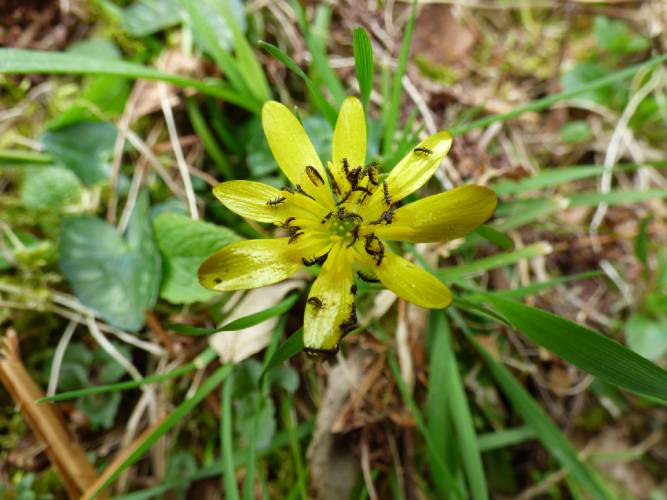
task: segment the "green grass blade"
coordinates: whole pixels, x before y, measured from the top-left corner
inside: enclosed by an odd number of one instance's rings
[[[449,396],[442,388],[441,383],[446,377],[446,367],[443,362],[446,338],[441,334],[445,319],[443,315],[432,312],[429,316],[427,326],[429,362],[429,378],[425,406],[426,423],[434,443],[433,450],[427,449],[428,453],[438,453],[453,476],[458,477],[459,455],[454,438],[452,416],[448,408],[449,404],[448,400]],[[450,490],[449,486],[444,477],[433,468],[429,471],[440,498],[448,498]],[[430,462],[435,464],[436,458],[430,457]]]
[[[524,442],[531,439],[535,438],[536,434],[534,430],[529,426],[520,427],[484,434],[478,436],[477,445],[480,451],[483,452],[490,451]]]
[[[255,113],[259,113],[260,105],[255,102],[249,102],[245,96],[222,82],[193,79],[174,74],[162,72],[150,67],[131,62],[101,59],[60,52],[17,49],[0,48],[0,73],[21,74],[58,74],[81,75],[106,75],[121,76],[132,79],[141,79],[167,82],[180,87],[196,89],[205,94],[219,98]]]
[[[506,180],[502,180],[492,186],[493,190],[499,195],[507,195],[524,193],[531,190],[537,190],[545,188],[551,188],[563,184],[592,177],[600,176],[604,170],[603,165],[575,165],[571,166],[548,167],[543,169],[535,175],[518,181]],[[640,168],[642,165],[628,163],[614,165],[614,170],[619,172],[634,171]],[[652,162],[647,162],[647,165],[657,168],[663,168],[667,167],[667,161],[654,161]]]
[[[234,178],[234,174],[231,166],[226,156],[219,146],[208,126],[194,98],[188,98],[186,102],[187,112],[194,130],[202,142],[205,149],[213,161],[217,169],[225,179],[230,180]]]
[[[667,401],[667,372],[638,354],[606,336],[571,321],[559,317],[545,311],[495,296],[488,295],[487,300],[513,324],[515,328],[533,341],[580,368],[607,382],[633,392]]]
[[[440,269],[436,274],[441,278],[447,282],[455,281],[463,278],[481,273],[493,269],[517,263],[522,260],[545,255],[551,252],[551,246],[543,242],[539,242],[529,246],[509,252],[502,253],[457,266],[444,268]]]
[[[231,373],[232,367],[227,365],[220,367],[206,379],[192,397],[182,403],[152,431],[140,445],[122,462],[117,467],[108,477],[96,490],[92,496],[95,497],[112,483],[125,470],[142,457],[159,438],[165,434],[173,427],[184,419],[187,414],[191,411]]]
[[[304,347],[303,342],[303,328],[299,328],[280,346],[266,363],[261,378],[273,368],[281,364],[302,351]]]
[[[450,131],[455,137],[477,129],[485,127],[499,121],[505,122],[517,117],[527,112],[544,110],[557,103],[596,89],[607,86],[612,83],[630,78],[642,69],[653,67],[667,60],[667,54],[661,54],[641,63],[635,65],[612,73],[569,91],[551,95],[528,103],[524,105],[520,106],[509,112],[492,115],[488,116],[459,127],[457,127]]]
[[[235,466],[234,461],[234,445],[232,427],[232,399],[234,380],[233,372],[224,383],[221,389],[221,396],[222,408],[220,422],[220,440],[223,459],[223,479],[225,494],[225,498],[233,500],[239,500],[240,497],[236,480]]]
[[[356,77],[359,84],[361,99],[365,108],[367,110],[373,85],[374,67],[373,51],[371,42],[366,31],[362,28],[356,28],[353,33],[353,43]]]
[[[196,327],[189,325],[173,323],[168,323],[166,327],[182,335],[195,336],[206,336],[221,331],[236,331],[245,329],[256,325],[276,316],[280,316],[289,310],[299,298],[298,294],[290,294],[278,304],[262,311],[245,316],[232,321],[218,328],[206,328]]]
[[[53,160],[50,155],[34,151],[24,150],[14,150],[0,149],[0,166],[15,166],[41,164],[49,164],[53,162]]]
[[[435,462],[430,465],[435,468],[435,473],[442,474],[454,494],[461,499],[466,498],[464,492],[460,486],[455,480],[451,472],[447,468],[438,449],[436,448],[434,439],[430,431],[425,423],[421,413],[401,375],[397,360],[392,352],[388,352],[387,357],[388,362],[397,384],[397,386],[406,404],[412,413],[418,428],[424,439]]]
[[[478,227],[475,231],[478,235],[506,251],[510,251],[514,249],[514,242],[510,237],[491,226],[485,224]]]
[[[573,281],[582,280],[605,275],[600,271],[591,271],[558,277],[542,282],[533,283],[527,286],[504,290],[495,290],[487,292],[475,292],[463,295],[463,299],[478,301],[483,301],[485,296],[491,295],[511,299],[519,299],[540,293],[555,286]]]
[[[59,401],[71,399],[101,393],[122,391],[165,380],[179,376],[189,372],[195,369],[201,369],[205,367],[218,356],[212,348],[208,348],[191,362],[168,372],[150,376],[137,380],[122,382],[66,392],[47,397],[42,398],[37,401],[39,403]]]
[[[654,190],[637,191],[623,190],[612,191],[608,193],[585,193],[575,194],[569,197],[570,203],[570,207],[595,206],[602,203],[610,205],[636,203],[656,199],[667,198],[667,190],[659,190]]]
[[[297,14],[298,21],[312,59],[312,67],[328,90],[339,108],[346,96],[346,91],[335,71],[331,67],[326,50],[326,46],[331,16],[331,7],[327,5],[318,5],[316,11],[312,27],[308,22],[305,9],[299,1],[293,0],[291,4]]]
[[[238,69],[241,74],[245,84],[257,100],[262,103],[271,99],[271,91],[265,74],[254,50],[247,40],[230,8],[228,1],[215,2],[214,6],[220,11],[232,33],[234,39],[237,64]]]
[[[452,346],[451,331],[447,322],[442,321],[444,328],[440,333],[443,343],[443,351],[444,356],[440,361],[445,367],[445,376],[441,381],[436,381],[437,385],[442,387],[449,398],[449,407],[459,443],[459,447],[472,498],[476,500],[488,500],[488,495],[484,471],[479,450],[477,444],[477,438],[471,413],[467,401],[463,384],[458,371],[456,359]],[[444,317],[442,311],[434,312]]]
[[[332,127],[334,127],[337,119],[337,112],[333,106],[329,103],[319,89],[314,83],[296,63],[295,61],[276,46],[264,41],[259,41],[259,45],[275,58],[284,64],[287,68],[298,76],[303,80],[311,94],[315,105]]]
[[[242,75],[240,66],[228,52],[221,46],[209,19],[198,3],[194,0],[180,0],[180,3],[187,13],[190,19],[192,28],[195,33],[204,44],[206,50],[211,56],[233,88],[247,99],[259,105],[263,102],[255,97],[248,87],[245,80]]]
[[[568,441],[548,415],[516,379],[508,369],[496,361],[470,334],[466,333],[467,337],[484,360],[490,372],[513,407],[533,430],[548,452],[554,456],[558,461],[577,481],[584,488],[596,498],[605,499],[613,498],[600,483],[593,471],[578,459],[577,454]]]
[[[297,427],[294,414],[294,403],[293,398],[290,394],[285,394],[281,402],[281,410],[289,438],[290,447],[292,454],[294,467],[296,471],[296,490],[303,500],[308,500],[307,470],[303,463],[300,443],[296,431]]]
[[[405,27],[403,38],[395,71],[391,88],[391,94],[389,103],[385,103],[388,109],[386,117],[382,151],[384,156],[388,156],[392,148],[394,140],[394,134],[399,117],[401,97],[403,94],[403,88],[402,79],[406,73],[412,36],[416,20],[416,7],[417,1],[413,0],[412,4],[410,17]]]

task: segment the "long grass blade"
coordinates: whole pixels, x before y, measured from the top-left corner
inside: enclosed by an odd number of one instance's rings
[[[436,384],[442,386],[449,399],[449,407],[459,443],[459,448],[471,493],[472,498],[478,500],[488,500],[488,495],[484,471],[479,450],[477,444],[477,438],[472,417],[466,397],[462,381],[457,368],[456,358],[452,347],[451,330],[447,322],[442,321],[443,329],[440,333],[443,344],[442,352],[444,356],[440,361],[445,367],[445,378],[440,381],[435,381]],[[443,315],[441,310],[433,314]]]
[[[213,349],[208,348],[191,362],[168,372],[152,375],[141,379],[105,385],[70,391],[39,399],[38,403],[67,400],[86,396],[96,394],[126,390],[161,381],[176,377],[197,369],[201,369],[205,367],[218,356]]]
[[[221,395],[222,409],[220,423],[220,440],[223,458],[223,479],[225,494],[225,498],[232,500],[239,500],[240,497],[236,480],[235,466],[234,461],[234,444],[232,426],[232,397],[234,382],[233,372],[223,384],[221,390]]]
[[[360,96],[365,109],[367,110],[373,85],[374,68],[373,51],[371,42],[366,31],[362,28],[356,28],[353,33],[353,44],[356,76],[360,89]]]
[[[222,331],[237,331],[252,327],[269,319],[283,314],[289,310],[295,303],[298,299],[298,293],[289,295],[279,303],[262,311],[245,316],[232,321],[220,327],[214,328],[207,328],[195,327],[191,325],[172,323],[166,324],[169,328],[183,335],[194,336],[207,336]]]
[[[424,439],[434,461],[432,465],[436,470],[435,472],[443,475],[447,484],[449,484],[452,491],[456,497],[462,499],[466,497],[461,487],[455,480],[452,473],[447,468],[441,455],[440,451],[436,449],[433,437],[427,426],[421,413],[402,377],[395,355],[390,351],[387,356],[388,362],[397,384],[398,389],[416,421],[417,426]]]
[[[259,113],[260,105],[254,101],[249,102],[245,96],[222,82],[213,80],[197,80],[170,73],[161,72],[153,68],[136,63],[96,58],[59,52],[0,48],[0,73],[19,74],[59,74],[82,75],[106,75],[121,76],[132,79],[141,79],[167,82],[180,87],[196,89],[205,94],[219,98],[255,113]]]
[[[259,45],[281,62],[291,71],[303,80],[311,94],[315,105],[333,128],[337,119],[337,112],[334,107],[330,104],[317,86],[296,63],[293,59],[286,54],[278,47],[265,41],[258,41]]]
[[[384,103],[388,110],[386,117],[382,151],[384,156],[388,156],[393,144],[396,126],[399,116],[401,97],[403,94],[403,87],[402,80],[406,72],[413,32],[416,20],[416,9],[417,1],[413,0],[409,19],[405,27],[397,65],[394,75],[391,88],[391,94],[389,103]]]
[[[613,498],[590,468],[579,460],[575,451],[571,446],[567,439],[554,424],[548,415],[516,379],[508,369],[499,363],[476,341],[472,335],[466,332],[467,337],[483,359],[489,370],[514,409],[519,413],[527,424],[534,430],[536,435],[546,448],[577,481],[584,488],[596,498],[605,499]]]
[[[636,393],[657,398],[667,402],[667,372],[638,354],[615,341],[593,330],[545,311],[496,296],[489,295],[487,298],[497,311],[507,318],[514,327],[533,341],[580,368],[605,381]]]

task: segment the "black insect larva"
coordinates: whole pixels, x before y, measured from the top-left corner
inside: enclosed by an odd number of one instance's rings
[[[285,202],[286,198],[282,196],[280,196],[275,198],[274,198],[267,201],[266,204],[266,205],[271,206],[276,206],[284,202]]]
[[[357,291],[357,286],[356,284],[352,284],[350,290],[350,292],[354,295],[356,295]]]
[[[333,190],[338,196],[341,196],[341,192],[339,187],[332,172],[331,171],[328,165],[325,168],[327,175],[329,178],[330,183]]]
[[[353,238],[351,242],[347,245],[348,248],[353,246],[359,238],[359,230],[360,230],[359,226],[357,226],[352,230],[352,234]]]
[[[301,186],[302,185],[297,184],[296,187],[296,192],[309,198],[313,200],[315,200],[315,198],[306,192],[305,192]]]
[[[371,162],[367,167],[367,173],[369,180],[370,184],[377,186],[378,184],[378,170],[377,163],[373,162]]]
[[[329,252],[327,252],[319,257],[315,257],[310,259],[302,258],[302,261],[304,265],[308,267],[312,266],[316,264],[322,265],[326,260],[328,256]]]
[[[329,349],[304,347],[304,353],[308,356],[312,358],[323,358],[323,357],[327,358],[333,356],[339,352],[339,346],[337,343],[333,348]]]
[[[376,220],[369,223],[371,225],[376,225],[386,223],[387,225],[392,223],[395,211],[395,205],[391,205],[389,209],[381,214],[381,216]]]
[[[324,306],[322,300],[317,297],[313,296],[314,297],[310,297],[307,299],[307,303],[311,305],[318,310],[323,308]]]
[[[383,188],[384,200],[387,205],[391,205],[392,203],[391,196],[390,198],[389,192],[389,188],[386,180],[382,183]]]
[[[319,172],[315,167],[309,165],[305,167],[305,169],[307,175],[312,184],[316,186],[316,187],[324,184],[325,182],[323,178]]]
[[[357,274],[360,279],[368,283],[376,283],[380,282],[380,280],[369,275],[361,271],[357,271]]]
[[[427,148],[423,147],[416,147],[418,148],[414,148],[413,152],[418,153],[423,153],[427,155],[429,155],[433,154],[433,151]]]
[[[353,330],[358,326],[357,321],[356,307],[354,303],[353,303],[351,308],[351,312],[349,317],[339,325],[339,328],[343,337],[349,333]]]
[[[376,265],[380,265],[384,257],[384,245],[380,239],[372,233],[365,236],[365,245],[364,247],[367,253],[375,258]]]

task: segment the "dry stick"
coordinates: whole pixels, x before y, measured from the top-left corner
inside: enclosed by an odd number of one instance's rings
[[[369,449],[368,442],[367,429],[365,426],[362,433],[361,448],[361,467],[364,481],[370,500],[380,500],[374,485],[370,466]]]
[[[147,169],[147,167],[144,162],[136,167],[134,172],[124,208],[123,209],[117,228],[118,233],[124,234],[129,224],[130,219],[140,193],[141,187],[144,181]]]
[[[180,175],[183,181],[190,213],[192,219],[197,220],[199,219],[196,200],[189,172],[188,166],[185,160],[179,139],[175,124],[171,106],[166,91],[166,85],[159,82],[158,87],[160,101],[172,146],[173,151],[175,155]]]
[[[661,84],[663,80],[663,72],[658,68],[654,73],[649,81],[644,84],[630,99],[619,120],[613,133],[604,159],[603,172],[600,179],[600,192],[607,193],[611,190],[612,173],[614,164],[616,163],[621,153],[622,137],[628,130],[628,123],[643,100]],[[599,227],[607,211],[608,207],[608,203],[601,203],[597,208],[591,221],[589,232],[592,235],[596,235]]]
[[[70,433],[62,417],[54,404],[36,404],[37,400],[42,398],[44,394],[31,377],[21,361],[18,350],[18,339],[15,331],[8,329],[0,354],[0,381],[6,388],[20,409],[21,413],[33,431],[45,446],[45,451],[71,499],[76,498],[97,480],[97,474],[75,436]]]

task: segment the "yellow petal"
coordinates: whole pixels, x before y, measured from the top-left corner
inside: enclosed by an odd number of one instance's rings
[[[334,350],[340,338],[357,320],[352,317],[354,309],[354,296],[352,292],[353,278],[352,264],[349,251],[339,245],[333,248],[318,277],[312,286],[306,306],[304,317],[304,345],[307,350]]]
[[[243,180],[236,180],[220,183],[213,189],[213,193],[227,208],[240,216],[261,222],[275,223],[284,220],[283,207],[285,203],[285,192],[263,183]]]
[[[236,180],[219,183],[213,190],[214,195],[229,209],[241,216],[261,222],[279,223],[291,216],[301,219],[310,219],[315,222],[320,221],[329,211],[318,203],[298,193],[291,193],[263,183],[243,180]]]
[[[451,292],[443,283],[434,276],[413,263],[391,252],[385,252],[381,265],[374,267],[377,276],[382,282],[384,286],[400,297],[421,307],[438,309],[448,306],[452,300]]]
[[[328,207],[333,205],[327,176],[320,159],[302,125],[289,109],[276,101],[267,101],[262,107],[262,121],[265,134],[274,158],[288,179],[296,186],[301,186],[303,190]],[[307,167],[314,169],[315,173],[308,174]]]
[[[417,243],[424,242],[447,241],[461,237],[472,231],[491,217],[497,207],[497,196],[492,190],[482,186],[474,185],[469,185],[455,188],[449,191],[421,199],[396,210],[391,224],[376,226],[375,234],[379,237],[384,239],[406,241]]]
[[[301,258],[306,253],[325,253],[327,249],[323,240],[304,237],[289,245],[289,238],[247,240],[225,246],[207,259],[200,267],[198,273],[200,282],[204,287],[214,290],[222,291],[241,290],[261,287],[281,281],[287,278],[299,269],[303,264]],[[313,248],[319,245],[320,249]]]
[[[392,169],[386,180],[390,202],[397,202],[423,186],[435,172],[450,149],[452,142],[452,135],[446,131],[440,131],[421,142],[412,150]],[[375,214],[381,206],[386,205],[384,190],[380,187],[375,191],[368,204],[368,212]]]
[[[336,124],[333,137],[332,152],[333,161],[332,172],[338,184],[341,188],[348,185],[343,169],[343,159],[347,160],[351,168],[365,165],[367,138],[365,116],[363,106],[357,98],[350,96],[345,99],[341,107]]]

